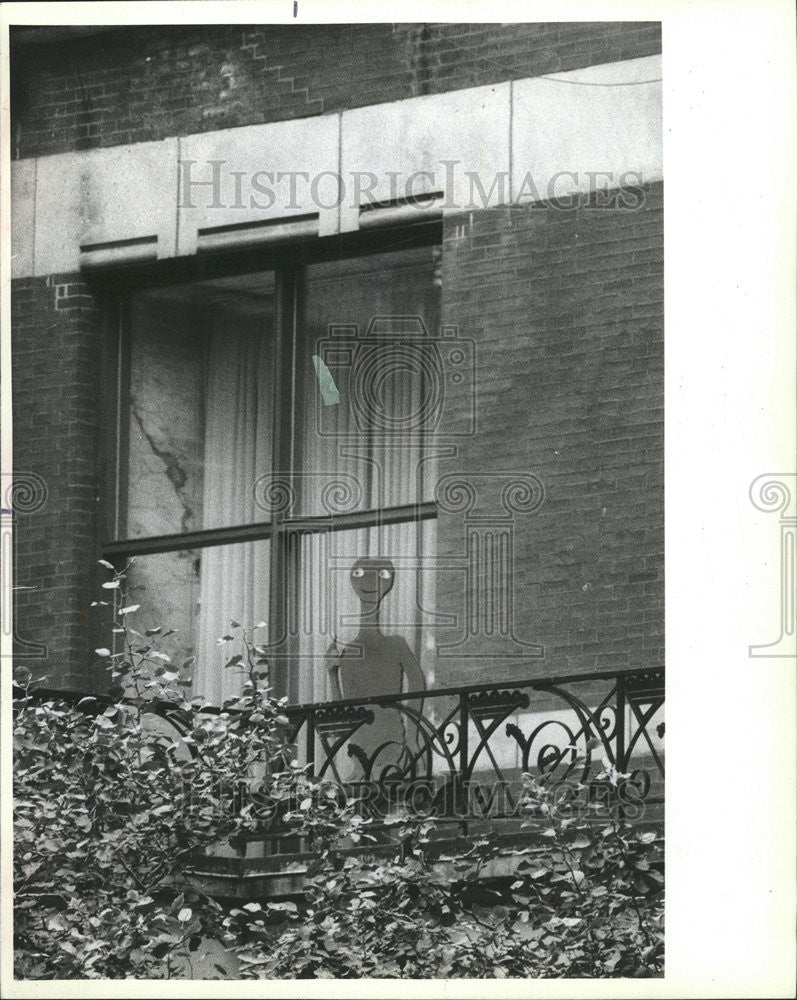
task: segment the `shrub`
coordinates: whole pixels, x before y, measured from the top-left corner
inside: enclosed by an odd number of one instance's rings
[[[662,974],[662,849],[657,835],[612,813],[597,825],[598,805],[591,794],[586,808],[571,814],[550,774],[527,775],[523,804],[530,836],[513,877],[488,884],[482,877],[502,849],[493,836],[459,839],[447,855],[429,815],[394,816],[378,843],[372,823],[339,787],[320,783],[298,766],[287,743],[284,704],[269,695],[265,649],[253,643],[251,630],[234,623],[224,641],[241,644],[227,665],[246,668],[244,691],[215,714],[189,695],[188,662],[178,670],[157,647],[168,634],[158,627],[139,632],[129,624],[138,607],[123,605],[124,572],[115,572],[106,587],[115,597],[112,629],[118,650],[102,649],[114,685],[108,698],[69,699],[37,695],[24,668],[15,676],[20,688],[14,711],[15,781],[15,972],[19,978],[267,978],[637,976]],[[314,851],[301,901],[254,901],[229,909],[206,894],[191,869],[202,852],[228,850],[248,835],[269,833],[277,817]],[[573,786],[578,793],[602,784],[610,790],[625,778],[607,764],[602,773]],[[179,722],[182,736],[152,723],[165,715]]]
[[[256,903],[232,911],[225,923],[241,961],[242,978],[333,978],[388,977],[436,978],[661,976],[663,945],[662,847],[656,834],[609,814],[608,823],[595,825],[596,806],[574,817],[562,814],[556,805],[557,796],[546,777],[528,775],[523,805],[534,843],[520,853],[517,876],[489,888],[479,878],[501,850],[494,837],[479,837],[449,856],[442,855],[433,838],[434,822],[428,817],[406,817],[395,822],[396,843],[391,853],[350,855],[341,848],[348,833],[367,840],[369,826],[356,813],[353,799],[341,806],[333,790],[321,791],[322,802],[305,800],[305,811],[292,814],[298,828],[307,831],[320,811],[326,818],[317,858],[310,871],[306,904]],[[592,779],[609,783],[619,777],[608,768]]]
[[[192,864],[203,851],[228,847],[241,835],[268,825],[270,817],[241,804],[242,792],[255,781],[276,800],[287,794],[294,772],[286,750],[282,707],[262,685],[266,664],[244,628],[236,627],[245,652],[230,658],[235,665],[245,658],[249,674],[242,697],[230,700],[220,714],[208,714],[199,700],[186,699],[188,663],[179,671],[157,647],[167,633],[158,627],[139,632],[128,623],[138,608],[115,601],[113,632],[120,651],[97,650],[106,658],[113,686],[111,697],[83,699],[75,705],[60,697],[38,698],[24,669],[15,678],[24,690],[14,709],[15,780],[15,939],[17,976],[28,978],[114,977],[159,978],[183,973],[222,932],[223,908],[188,879]],[[182,737],[152,724],[169,705],[185,731]],[[121,593],[125,574],[116,572],[106,588]],[[217,975],[230,974],[231,963],[218,960]]]

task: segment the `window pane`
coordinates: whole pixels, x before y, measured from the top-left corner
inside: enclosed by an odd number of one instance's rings
[[[173,634],[159,641],[159,649],[170,657],[173,664],[180,666],[196,653],[196,634],[199,603],[201,552],[197,550],[166,553],[136,557],[128,572],[126,601],[140,605],[140,609],[126,621],[141,633],[146,629],[161,628],[163,632],[174,630]]]
[[[301,541],[298,606],[290,628],[298,637],[299,669],[291,699],[302,702],[334,700],[334,692],[329,683],[324,658],[333,642],[340,648],[357,640],[358,633],[367,634],[370,642],[378,634],[400,638],[421,669],[427,687],[434,686],[434,605],[436,521],[428,520],[346,531],[336,531],[304,535]],[[390,647],[390,664],[377,653],[373,663],[364,658],[361,670],[342,680],[344,698],[383,693],[400,693],[401,687],[388,691],[394,675],[396,643]],[[372,599],[365,591],[359,594],[359,578],[365,581],[361,588],[372,588],[368,577],[352,578],[352,569],[364,557],[390,569],[390,588],[379,603],[378,618],[374,617]]]
[[[431,499],[432,467],[429,461],[438,420],[445,373],[439,345],[439,291],[435,281],[435,255],[432,246],[310,266],[306,270],[303,335],[300,347],[297,383],[302,400],[302,431],[299,440],[301,512],[307,514],[337,513],[341,509],[374,509]]]
[[[225,698],[239,693],[244,678],[241,669],[225,669],[224,664],[236,653],[241,652],[240,629],[230,626],[234,620],[249,629],[260,624],[253,634],[256,643],[266,643],[269,602],[269,540],[136,557],[128,573],[128,599],[141,606],[130,623],[140,631],[159,626],[165,631],[172,628],[176,632],[162,641],[158,647],[179,667],[192,656],[196,661],[187,668],[194,680],[193,693],[201,695],[214,705],[220,705]],[[234,641],[217,642],[224,635],[234,635]]]
[[[127,473],[121,499],[127,515],[118,531],[123,537],[142,537],[249,523],[268,518],[255,502],[255,481],[271,469],[273,376],[273,273],[216,280],[137,293],[132,300]]]

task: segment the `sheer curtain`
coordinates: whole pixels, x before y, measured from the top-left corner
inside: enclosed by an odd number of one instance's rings
[[[326,514],[353,510],[377,510],[433,499],[433,463],[421,460],[431,452],[427,406],[429,370],[421,358],[430,345],[417,335],[420,318],[430,339],[438,337],[438,293],[434,286],[431,247],[416,251],[382,254],[363,260],[308,266],[305,303],[304,357],[300,355],[302,396],[301,477],[304,514]],[[360,605],[352,589],[349,574],[354,561],[363,556],[385,556],[395,563],[395,584],[379,608],[382,632],[403,637],[415,655],[430,686],[433,682],[433,652],[425,624],[434,605],[434,520],[333,531],[303,537],[300,562],[299,666],[295,695],[300,701],[326,701],[332,697],[323,657],[333,638],[339,645],[351,641],[357,633]],[[333,369],[341,403],[325,408],[310,356],[334,339],[351,355],[352,365]],[[337,481],[342,485],[338,493],[330,485]],[[329,491],[324,505],[322,491]]]
[[[401,506],[432,499],[432,465],[420,460],[428,451],[428,436],[411,430],[423,423],[428,366],[418,365],[417,320],[421,319],[431,339],[437,336],[439,319],[431,248],[307,266],[304,326],[300,342],[294,406],[297,418],[295,481],[302,514],[310,515]],[[360,556],[386,556],[396,564],[395,585],[381,607],[382,631],[403,636],[432,684],[432,652],[427,646],[425,625],[434,603],[434,521],[304,534],[298,554],[297,604],[290,624],[297,640],[298,668],[291,677],[288,694],[292,701],[325,701],[331,697],[323,657],[333,638],[344,644],[356,635],[360,607],[350,585],[350,567]],[[261,303],[249,307],[228,296],[210,316],[206,358],[203,512],[203,528],[235,526],[264,518],[254,507],[254,485],[259,476],[272,470],[272,355],[271,318]],[[215,705],[240,692],[242,672],[223,668],[233,649],[217,640],[230,632],[230,621],[251,625],[268,619],[269,583],[268,542],[257,542],[202,549],[194,692]],[[381,317],[398,324],[396,333],[377,339],[364,385],[359,361],[346,372],[335,370],[341,404],[324,408],[312,359],[335,325],[346,325],[353,333],[344,335],[354,349],[366,336],[372,321]],[[266,642],[265,629],[257,638]]]
[[[272,433],[272,375],[271,338],[266,335],[267,317],[262,313],[230,313],[229,306],[213,315],[207,342],[203,506],[205,527],[235,526],[259,519],[254,508],[254,485],[258,477],[270,470]],[[219,644],[218,639],[229,632],[231,620],[250,627],[268,620],[269,593],[269,543],[264,541],[201,549],[200,609],[194,691],[211,704],[221,705],[224,699],[240,693],[243,677],[241,669],[223,669],[233,651],[228,643]],[[265,642],[266,630],[257,633],[258,641]]]

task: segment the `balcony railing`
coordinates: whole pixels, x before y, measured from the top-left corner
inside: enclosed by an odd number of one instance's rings
[[[586,788],[591,804],[618,810],[630,818],[662,819],[664,764],[663,738],[664,669],[647,669],[547,677],[287,707],[288,739],[300,763],[319,779],[341,786],[371,820],[374,833],[391,828],[395,816],[408,811],[432,814],[444,836],[447,829],[453,837],[489,829],[511,840],[522,836],[520,806],[524,771],[545,776],[562,790],[561,807],[572,809],[587,803],[568,793]],[[276,818],[268,831],[239,842],[234,853],[247,871],[273,871],[308,854],[308,846]],[[181,713],[174,706],[153,705],[151,709],[184,733]],[[233,857],[216,857],[211,868],[244,871]],[[38,691],[39,698],[53,692]]]
[[[461,823],[515,819],[524,771],[543,774],[560,783],[589,782],[600,768],[623,779],[608,784],[624,789],[628,809],[658,805],[662,802],[664,766],[663,751],[664,670],[645,670],[541,678],[289,707],[292,736],[303,762],[318,778],[336,782],[358,794],[375,819],[401,807],[432,812],[440,820]]]

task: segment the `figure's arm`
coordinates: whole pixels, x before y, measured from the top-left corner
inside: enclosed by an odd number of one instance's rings
[[[401,657],[401,665],[407,680],[407,691],[426,691],[426,686],[425,677],[415,656],[407,644],[405,642]]]
[[[400,660],[408,691],[423,691],[427,689],[424,675],[416,658],[406,642],[402,642],[401,656]],[[405,703],[421,716],[423,712],[424,698]],[[421,744],[420,733],[417,724],[412,723],[414,741],[419,748]]]
[[[329,647],[325,655],[325,665],[328,673],[329,683],[331,694],[331,700],[343,700],[343,695],[340,683],[339,672],[342,653],[335,640]]]

